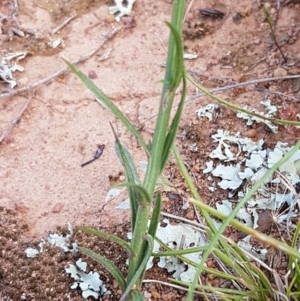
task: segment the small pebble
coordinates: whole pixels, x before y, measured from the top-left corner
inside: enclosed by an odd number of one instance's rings
[[[261,44],[261,39],[257,37],[258,38],[254,38],[253,40],[253,44],[257,45]]]
[[[189,212],[185,215],[185,219],[186,218],[190,220],[193,220],[195,215],[194,212],[193,208],[190,208]]]
[[[275,69],[273,75],[275,77],[279,77],[288,75],[287,74],[287,70],[283,68],[279,67],[280,68]]]
[[[156,299],[159,299],[160,298],[160,294],[156,291],[152,291],[154,292],[151,292],[152,297]]]
[[[91,79],[93,79],[97,78],[97,74],[93,71],[89,71],[88,73],[88,77]]]
[[[194,165],[191,169],[191,170],[193,173],[197,173],[201,170],[200,169],[198,165]]]
[[[52,210],[52,213],[60,213],[64,206],[64,204],[60,202],[56,203]]]
[[[249,138],[255,138],[257,134],[257,131],[255,129],[251,129],[245,132],[245,136]]]
[[[106,20],[107,23],[112,23],[116,20],[115,19],[114,15],[107,15]]]

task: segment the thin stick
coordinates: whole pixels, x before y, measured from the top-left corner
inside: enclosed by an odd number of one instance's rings
[[[209,90],[210,94],[211,93],[219,92],[235,88],[242,87],[255,84],[260,83],[271,81],[283,80],[290,79],[296,79],[300,78],[300,75],[287,75],[289,76],[276,77],[259,79],[255,80],[248,81],[240,83],[238,83],[222,87]],[[200,93],[199,95],[188,98],[185,102],[188,102],[199,98],[206,95],[205,93]]]
[[[4,93],[0,94],[0,98],[6,97],[10,97],[30,90],[35,88],[50,81],[64,73],[70,70],[67,66],[59,71],[39,81],[25,87],[19,89]],[[73,63],[75,65],[79,64],[85,61],[91,57],[96,53],[98,52],[100,48],[118,32],[122,27],[123,26],[118,26],[120,27],[113,28],[112,31],[107,34],[104,39],[97,48],[93,50],[85,56],[82,58]]]
[[[168,213],[162,211],[161,214],[163,216],[176,219],[186,223],[197,228],[197,231],[205,233],[208,228],[208,227],[201,224],[197,222],[192,221],[188,219],[178,216]]]
[[[185,22],[187,15],[189,12],[193,4],[194,0],[192,0],[189,4],[187,8],[183,19],[183,24]]]
[[[54,29],[52,30],[52,34],[55,34],[56,33],[61,29],[72,20],[77,16],[76,14],[68,18],[58,26]]]
[[[272,81],[282,80],[291,79],[296,79],[300,78],[300,75],[287,75],[289,76],[276,77],[259,79],[243,82],[230,85],[222,87],[209,90],[210,93],[216,93],[227,90],[235,88],[247,86],[265,82]],[[205,93],[201,93],[194,96],[189,97],[185,102],[186,103],[200,98],[207,95]],[[142,125],[149,121],[157,116],[157,114],[142,122],[140,125]],[[172,106],[174,107],[172,108],[179,106],[176,104]],[[288,97],[290,96],[285,96]]]
[[[176,285],[171,283],[165,282],[158,280],[150,279],[146,279],[142,281],[144,282],[142,283],[155,283],[168,286],[173,288],[181,290],[188,291],[188,289],[182,286]],[[198,295],[203,296],[204,294],[198,291],[193,292]],[[212,296],[214,295],[210,293],[206,293],[207,296]]]
[[[270,91],[269,89],[263,88],[257,88],[256,91],[268,93],[266,94],[272,94],[277,95],[281,97],[285,97],[289,99],[290,100],[299,101],[300,99],[299,97],[291,96],[293,95],[288,95],[284,93],[276,91]]]
[[[164,44],[163,42],[157,33],[155,32],[156,37],[157,37],[165,51],[167,54],[167,49]]]
[[[30,94],[22,109],[21,109],[16,118],[9,122],[9,126],[3,131],[0,137],[0,143],[2,142],[4,138],[8,135],[14,126],[14,125],[18,123],[22,115],[29,105],[33,97],[33,95],[31,92]]]

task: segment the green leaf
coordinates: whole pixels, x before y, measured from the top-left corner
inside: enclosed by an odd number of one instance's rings
[[[182,78],[183,82],[183,88],[180,102],[176,112],[175,117],[174,117],[168,133],[165,140],[164,145],[161,163],[161,167],[160,171],[162,171],[167,163],[172,146],[175,139],[181,117],[184,105],[186,93],[186,83],[184,67],[183,54],[183,47],[180,34],[175,26],[170,23],[167,23],[171,31],[172,35],[174,39],[175,52],[173,76],[171,85],[170,89],[176,89],[180,83]]]
[[[134,163],[132,157],[127,149],[121,143],[112,125],[111,126],[115,139],[115,146],[117,155],[120,161],[124,168],[127,180],[128,183],[133,184],[140,183]],[[129,195],[131,215],[131,228],[133,233],[134,231],[136,222],[136,218],[138,209],[138,205],[139,195],[135,189],[133,188],[129,188]]]
[[[179,125],[184,105],[186,93],[186,80],[184,76],[183,78],[183,89],[181,99],[178,108],[174,117],[165,141],[164,146],[161,163],[161,172],[165,167],[167,163],[172,146],[176,137],[176,135]]]
[[[116,135],[115,138],[115,152],[120,162],[124,168],[125,170],[127,167],[130,168],[130,178],[128,182],[137,183],[141,183],[132,157],[129,151],[120,141]]]
[[[134,251],[131,246],[127,242],[120,238],[114,235],[98,230],[88,227],[78,227],[78,229],[88,234],[90,234],[103,238],[107,239],[114,242],[118,244],[125,249],[128,253],[130,257],[134,256],[135,255]]]
[[[99,103],[99,99],[125,126],[134,137],[138,140],[140,144],[148,155],[149,155],[149,151],[147,145],[137,130],[128,119],[118,108],[96,85],[83,73],[67,60],[64,59],[62,60],[66,63],[73,73],[77,75],[85,85],[96,97]]]
[[[117,282],[119,285],[122,291],[124,291],[126,287],[126,282],[121,272],[115,264],[106,258],[96,253],[89,249],[83,247],[79,247],[79,249],[80,251],[101,264],[108,270]]]
[[[162,203],[161,198],[161,193],[158,193],[156,197],[152,215],[149,227],[148,232],[152,237],[155,237],[156,235],[157,229],[159,224],[160,218],[161,207]]]
[[[166,22],[166,23],[170,29],[172,34],[172,39],[173,37],[175,44],[175,55],[173,68],[171,77],[170,90],[176,89],[180,83],[181,79],[183,76],[184,71],[183,56],[183,48],[181,38],[181,36],[176,27],[172,23]]]

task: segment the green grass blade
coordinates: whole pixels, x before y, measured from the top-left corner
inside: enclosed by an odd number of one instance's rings
[[[116,243],[125,249],[128,253],[130,257],[135,256],[134,251],[131,246],[127,242],[120,238],[114,235],[98,230],[88,227],[79,227],[77,228],[85,233],[90,234],[103,238],[107,239]]]
[[[165,140],[163,150],[160,172],[164,169],[167,163],[172,146],[175,139],[181,117],[185,101],[186,91],[186,83],[184,67],[183,54],[183,47],[180,33],[171,23],[167,23],[171,30],[171,33],[174,39],[175,51],[175,58],[174,71],[171,85],[170,90],[176,89],[180,83],[182,79],[183,83],[183,88],[180,102],[175,115],[171,124],[170,129]]]
[[[115,152],[120,162],[124,168],[125,169],[129,168],[130,169],[128,182],[132,183],[136,183],[140,184],[141,182],[138,175],[133,159],[129,151],[126,147],[126,146],[121,143],[117,136],[115,136]]]
[[[259,299],[255,297],[254,293],[258,292],[258,289],[253,290],[252,292],[246,291],[239,291],[234,289],[217,287],[201,285],[198,284],[196,287],[197,289],[208,292],[213,292],[217,297],[218,295],[220,301],[227,300],[236,300],[240,301],[245,300],[254,300],[261,301],[264,299]],[[184,287],[189,285],[189,284],[179,280],[175,279],[170,279],[170,281]],[[247,299],[247,297],[251,297],[251,299]],[[241,297],[245,297],[244,299]]]
[[[162,95],[166,95],[166,91],[169,91],[171,86],[172,81],[174,77],[175,71],[178,65],[178,62],[176,56],[178,55],[177,51],[177,47],[175,45],[176,42],[174,34],[171,34],[169,39],[168,52],[168,56],[166,66],[166,70]],[[177,32],[181,34],[182,33],[183,15],[184,15],[185,3],[187,1],[179,0],[174,0],[173,3],[172,21],[171,23],[173,27]]]
[[[300,252],[299,252],[293,248],[275,239],[270,236],[264,234],[257,231],[252,228],[246,226],[242,223],[235,219],[231,219],[229,223],[231,225],[247,234],[255,237],[262,242],[274,247],[300,260]],[[188,201],[194,204],[198,207],[203,209],[212,215],[220,219],[225,220],[229,217],[228,216],[219,212],[215,209],[201,202],[199,202],[191,199]]]
[[[138,177],[135,165],[133,159],[131,155],[125,146],[122,145],[112,125],[111,126],[115,139],[115,147],[117,156],[124,168],[126,177],[128,183],[133,184],[140,183],[140,181]],[[129,188],[129,195],[131,215],[131,229],[133,233],[135,228],[135,227],[138,208],[138,202],[139,196],[137,192],[134,188]]]
[[[288,261],[289,259],[289,264],[288,264],[290,272],[291,272],[291,280],[289,283],[287,290],[287,294],[291,296],[293,295],[293,288],[299,291],[300,289],[300,274],[299,259],[298,259],[293,256],[289,256]],[[299,221],[295,230],[292,242],[291,247],[296,248],[299,252],[299,247],[297,247],[298,241],[299,241],[300,227],[300,221]]]
[[[119,285],[122,291],[124,291],[126,288],[126,282],[121,272],[115,264],[106,258],[96,253],[89,249],[83,247],[79,247],[80,252],[81,252],[100,263],[102,265],[108,270],[117,282]]]
[[[180,83],[182,78],[184,74],[183,52],[183,47],[181,38],[181,34],[174,25],[168,22],[166,22],[171,31],[171,34],[174,40],[174,56],[173,71],[171,75],[170,91],[171,90],[176,89]]]
[[[127,296],[132,289],[134,285],[139,278],[143,278],[143,274],[144,274],[147,263],[151,255],[153,248],[153,238],[149,235],[148,234],[146,238],[145,236],[145,240],[147,240],[147,249],[143,257],[143,259],[140,265],[135,274],[132,278],[127,284],[127,285],[126,289],[121,298],[119,301],[125,301]]]
[[[192,301],[193,296],[198,279],[206,261],[215,246],[219,240],[222,234],[227,227],[234,218],[239,210],[240,210],[251,197],[261,186],[264,181],[274,173],[276,169],[277,169],[293,155],[300,147],[300,139],[284,157],[275,164],[267,171],[263,177],[261,177],[245,196],[236,206],[224,221],[213,238],[211,240],[208,249],[204,253],[201,261],[198,267],[196,274],[192,283],[189,289],[189,292],[187,297],[187,301]],[[289,247],[281,243],[276,246],[279,248],[279,246],[284,247],[285,253]],[[297,255],[300,256],[300,254]]]
[[[90,91],[114,114],[124,125],[133,136],[138,140],[140,144],[148,155],[150,154],[147,145],[137,130],[128,119],[120,110],[91,80],[82,72],[69,62],[67,60],[63,59],[63,60],[71,70],[74,74],[76,74]]]
[[[263,120],[271,122],[276,124],[287,125],[300,126],[300,122],[299,121],[287,120],[275,118],[269,118],[259,114],[250,111],[233,104],[230,102],[225,100],[218,96],[213,94],[208,90],[201,85],[196,82],[189,74],[186,74],[186,78],[196,87],[201,91],[211,98],[215,100],[219,103],[233,110],[242,112],[251,116],[254,116]]]
[[[160,215],[162,202],[161,199],[161,193],[158,193],[156,197],[155,203],[154,203],[152,215],[149,227],[148,232],[153,238],[154,236],[155,238],[156,234],[160,219]]]
[[[162,157],[161,166],[161,172],[165,167],[167,163],[169,156],[171,150],[176,136],[180,121],[182,113],[185,100],[186,90],[186,82],[184,78],[183,81],[183,88],[182,95],[178,108],[171,125],[165,141]]]

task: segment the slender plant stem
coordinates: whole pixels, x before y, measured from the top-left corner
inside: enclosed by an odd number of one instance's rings
[[[177,63],[176,58],[175,37],[171,33],[170,35],[167,64],[165,77],[159,108],[159,112],[150,155],[146,174],[144,182],[144,186],[150,196],[153,197],[158,176],[161,171],[161,160],[164,149],[164,146],[170,118],[170,114],[172,107],[177,85],[172,86],[175,68]],[[139,205],[138,207],[135,228],[132,240],[132,247],[137,255],[131,259],[128,271],[127,283],[130,283],[139,267],[144,257],[144,252],[146,248],[146,244],[143,239],[147,232],[149,214],[150,210],[150,205],[143,206]],[[181,34],[182,30],[182,23],[185,5],[185,0],[174,0],[173,5],[172,20],[172,24]],[[142,282],[143,275],[137,280],[136,284],[139,288]]]

